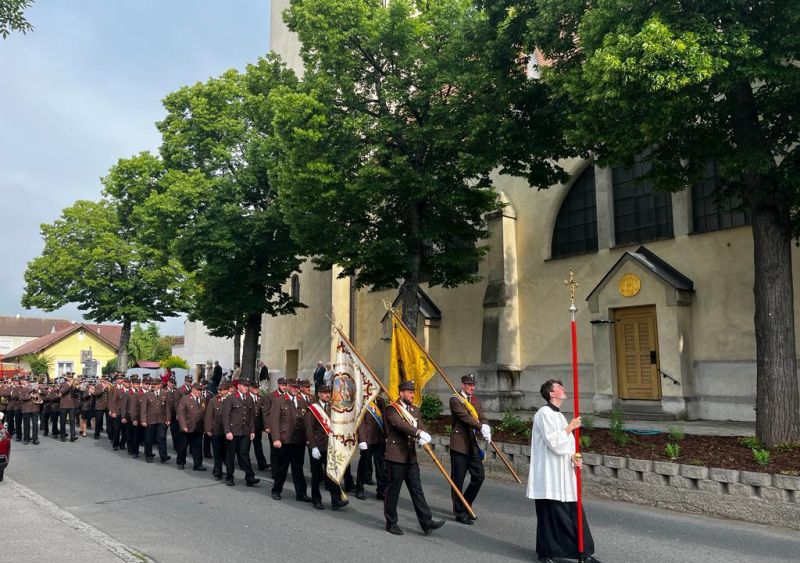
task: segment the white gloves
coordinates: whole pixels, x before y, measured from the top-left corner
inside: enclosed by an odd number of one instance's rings
[[[487,443],[491,442],[491,431],[489,425],[485,424],[484,423],[481,427],[480,431],[483,437]]]
[[[430,434],[424,431],[421,431],[419,435],[419,446],[423,446],[430,443],[431,442],[431,438]]]
[[[321,459],[321,454],[320,450],[316,447],[315,446],[312,450],[311,454],[314,459],[317,460]]]
[[[361,442],[358,444],[359,450],[364,451],[368,449],[368,446],[366,442]]]

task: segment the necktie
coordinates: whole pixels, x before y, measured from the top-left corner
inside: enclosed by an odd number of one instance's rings
[[[195,401],[198,406],[199,406],[200,403],[199,398],[200,397],[195,397]]]

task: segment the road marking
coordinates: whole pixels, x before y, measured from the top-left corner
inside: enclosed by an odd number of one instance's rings
[[[6,476],[7,485],[17,493],[48,513],[55,518],[93,542],[104,548],[123,561],[137,563],[151,563],[154,561],[149,556],[125,545],[71,513],[63,509],[51,501],[45,498],[29,488]]]

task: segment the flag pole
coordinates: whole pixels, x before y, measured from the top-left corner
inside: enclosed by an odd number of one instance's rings
[[[426,356],[451,390],[455,397],[459,398],[459,393],[444,371],[430,355],[425,349],[413,333],[400,317],[396,313],[393,308],[389,308],[394,319],[401,323],[406,330]],[[489,441],[490,444],[494,450],[497,456],[509,471],[518,484],[522,483],[521,479],[501,450],[497,448],[493,441]]]
[[[575,281],[573,269],[569,269],[569,279],[564,281],[570,292],[571,304],[569,309],[571,316],[572,369],[573,373],[573,392],[574,418],[580,417],[579,404],[579,385],[578,364],[577,333],[575,316],[577,311],[575,303],[576,288],[580,285]],[[577,515],[578,559],[579,563],[584,563],[584,545],[583,524],[581,467],[575,466],[576,481]],[[576,458],[581,460],[580,445],[580,428],[578,427],[573,432],[575,443]]]
[[[476,516],[469,502],[467,502],[460,490],[454,483],[442,464],[431,448],[430,444],[425,444],[422,448],[430,457],[450,485],[459,500],[466,509],[468,514],[474,519]],[[391,397],[388,390],[382,381],[361,356],[354,346],[344,334],[338,326],[334,323],[334,327],[342,339],[354,353],[364,367],[368,370],[387,397]],[[405,418],[409,416],[403,408],[398,408],[397,411]]]

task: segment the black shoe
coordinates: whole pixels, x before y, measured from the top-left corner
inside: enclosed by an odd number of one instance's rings
[[[71,437],[70,440],[70,442],[74,442],[78,440],[78,437]]]
[[[139,454],[137,453],[133,453],[135,454],[131,454],[132,459],[137,459],[139,458]]]
[[[24,440],[23,443],[23,445],[30,445],[30,440]]]
[[[278,493],[274,493],[274,491],[271,495],[272,499],[277,500],[281,500],[281,495]]]
[[[347,500],[343,500],[345,501],[341,501],[334,504],[332,504],[332,509],[335,511],[339,510],[349,505],[349,501]]]
[[[298,497],[295,499],[299,502],[312,503],[312,499],[311,498],[307,496],[302,496],[304,497]]]
[[[361,500],[366,500],[366,495],[363,490],[364,489],[360,489],[356,491],[355,496],[357,498]]]
[[[260,481],[260,479],[255,479],[251,481],[247,481],[246,484],[247,487],[253,487],[257,486]]]
[[[162,458],[161,459],[161,463],[165,463],[171,459],[171,456],[167,455],[166,457]]]
[[[226,485],[229,486],[235,486],[234,480],[232,479],[226,479]]]
[[[34,445],[39,445],[40,443],[40,441],[39,440],[35,440],[31,443]]]
[[[268,467],[268,466],[263,465],[259,465],[258,468],[259,471],[264,471],[269,468]]]
[[[544,557],[546,558],[538,558],[538,562],[541,563],[555,563],[554,559],[553,559],[549,557]]]
[[[378,500],[382,500],[381,501],[385,500],[385,494],[381,493],[376,493],[376,497],[374,497]]]
[[[352,492],[356,491],[356,489],[355,485],[348,485],[350,486],[345,486],[344,492]]]
[[[61,437],[60,440],[61,442],[65,442],[67,441],[66,437]]]
[[[93,437],[95,440],[99,440],[99,436],[93,436]]]
[[[313,502],[313,508],[320,510],[324,510],[324,505],[320,502]]]
[[[367,479],[369,480],[365,480],[364,483],[365,485],[374,486],[376,485],[376,482],[372,479]]]
[[[428,522],[423,526],[423,531],[425,535],[429,535],[433,530],[440,528],[445,524],[444,520],[432,520]]]
[[[587,563],[602,563],[602,562],[593,556],[589,556],[585,561]]]
[[[178,464],[177,467],[179,470],[183,470],[185,469],[185,465],[183,464]]]
[[[193,471],[207,471],[207,469],[206,467],[201,465],[202,466],[194,467],[193,466]]]
[[[151,457],[146,457],[145,459],[146,463],[153,463],[153,458]]]
[[[398,526],[396,524],[392,525],[387,525],[386,527],[386,531],[394,535],[404,535],[404,531]]]
[[[118,451],[119,449],[119,447],[118,446],[114,446],[113,449],[113,451]],[[63,441],[64,441],[63,437],[62,440]]]
[[[464,514],[458,514],[455,516],[455,520],[460,523],[467,525],[473,525],[473,521],[472,520],[468,515]]]

